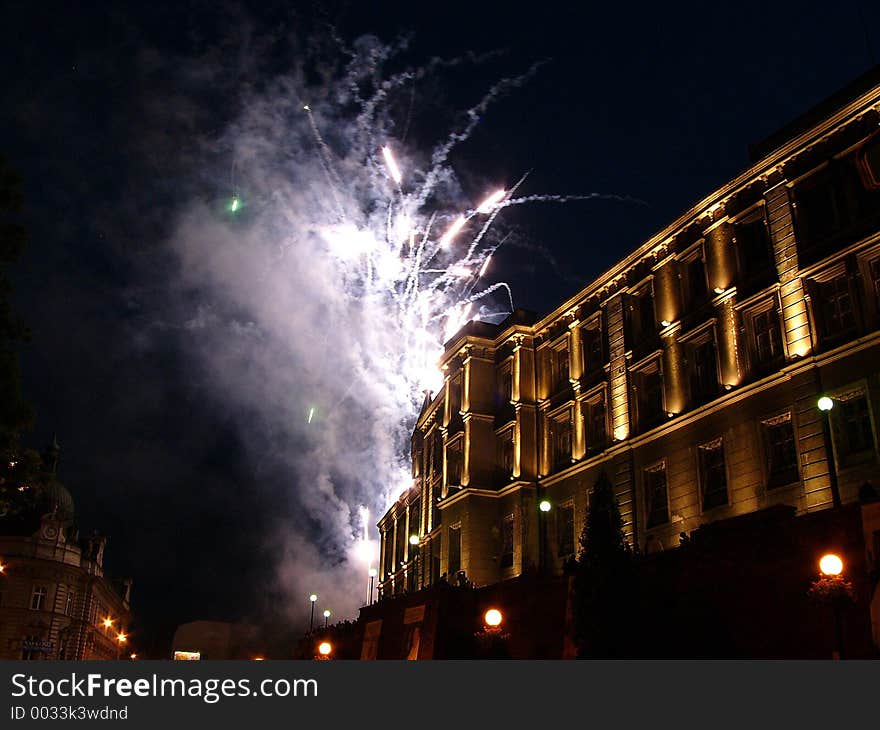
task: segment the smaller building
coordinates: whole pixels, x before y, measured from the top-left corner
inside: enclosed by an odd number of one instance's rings
[[[103,567],[107,537],[97,533],[81,538],[76,523],[73,497],[57,477],[59,446],[54,442],[43,457],[42,472],[33,484],[24,484],[16,489],[24,496],[20,508],[0,515],[0,659],[111,660],[130,656],[128,635],[131,624],[130,594],[131,580],[113,582],[105,576]],[[9,463],[9,472],[17,465]]]

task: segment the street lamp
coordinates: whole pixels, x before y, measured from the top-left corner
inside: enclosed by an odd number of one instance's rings
[[[538,503],[539,513],[539,569],[542,574],[546,569],[546,554],[547,526],[546,524],[547,516],[552,507],[551,503],[547,499],[543,499]]]
[[[121,652],[122,646],[127,640],[127,635],[123,632],[120,631],[116,636],[117,646],[117,654],[116,659],[119,660]]]
[[[833,399],[827,396],[821,396],[817,402],[817,406],[823,417],[823,432],[826,455],[829,467],[829,482],[831,491],[833,507],[841,507],[841,501],[838,484],[836,459],[834,454],[831,433],[830,413],[834,405]]]
[[[843,561],[838,555],[831,553],[825,555],[820,559],[819,564],[820,572],[824,575],[830,577],[836,577],[841,575],[843,571]]]
[[[832,553],[827,553],[820,558],[818,565],[821,576],[813,582],[808,594],[819,603],[831,606],[834,618],[836,647],[835,658],[840,659],[844,658],[844,648],[841,610],[842,606],[853,600],[853,592],[852,585],[843,578],[844,564],[842,559],[839,555]]]
[[[113,620],[109,617],[105,617],[102,623],[105,629],[107,629],[111,628],[113,624]]]
[[[415,534],[411,534],[409,538],[409,544],[413,546],[414,546],[418,545],[419,541],[419,536]]]
[[[491,628],[496,628],[500,626],[503,620],[502,612],[493,608],[486,611],[484,615],[484,623]]]
[[[371,567],[369,570],[369,594],[368,605],[371,605],[373,601],[374,581],[377,575],[377,569]]]
[[[330,616],[331,616],[331,612],[328,608],[323,611],[323,616],[325,621],[325,625],[324,623],[325,629],[328,625]]]
[[[329,659],[330,655],[333,649],[331,642],[326,641],[319,643],[318,649],[318,653],[322,658]]]
[[[310,634],[313,630],[314,614],[315,608],[315,604],[318,599],[317,595],[313,593],[309,596],[310,606]]]

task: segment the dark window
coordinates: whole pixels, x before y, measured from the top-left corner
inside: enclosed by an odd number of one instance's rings
[[[822,335],[825,339],[832,340],[838,337],[852,332],[856,324],[851,293],[847,275],[842,274],[825,282],[817,283],[816,288]]]
[[[839,403],[839,409],[836,417],[839,427],[839,435],[837,447],[842,459],[873,449],[873,438],[868,403],[866,396],[860,395]]]
[[[549,348],[547,356],[550,380],[550,385],[551,393],[554,393],[561,389],[569,383],[569,355],[567,347]]]
[[[414,500],[409,509],[408,532],[408,540],[410,535],[414,535],[421,536],[421,498]],[[410,554],[414,553],[412,545],[410,548]]]
[[[431,459],[430,478],[434,479],[442,475],[443,446],[442,437],[436,432],[432,438]]]
[[[76,592],[69,587],[68,588],[64,612],[65,616],[72,616],[76,597]]]
[[[572,446],[572,431],[570,414],[567,414],[563,417],[550,420],[551,435],[552,461],[554,468],[562,468],[571,464]]]
[[[500,373],[499,394],[501,406],[509,404],[513,396],[513,382],[512,373],[510,368],[506,368]]]
[[[848,156],[809,176],[795,190],[798,242],[805,250],[805,263],[812,263],[819,258],[831,242],[846,234],[852,235],[863,229],[875,219],[880,211],[880,192],[868,190],[860,178],[852,157]]]
[[[499,469],[503,477],[507,478],[511,476],[513,472],[514,462],[514,435],[512,429],[505,432],[498,437],[498,461]]]
[[[441,494],[442,492],[440,487],[435,487],[432,489],[431,510],[431,521],[432,529],[436,528],[440,523],[440,511],[438,505],[441,498]]]
[[[754,315],[752,320],[756,361],[757,365],[765,365],[776,361],[783,353],[780,324],[778,315],[774,307]]]
[[[449,544],[448,573],[451,577],[461,570],[461,528],[450,528],[449,533]]]
[[[582,352],[584,363],[584,372],[589,374],[600,371],[603,367],[604,363],[602,352],[602,335],[601,330],[597,327],[582,329]]]
[[[702,510],[707,510],[727,504],[728,500],[726,479],[725,462],[722,440],[720,438],[715,442],[698,447],[699,472],[702,501]]]
[[[447,447],[447,485],[452,486],[460,486],[461,483],[463,462],[461,441],[459,441]]]
[[[660,422],[663,418],[663,387],[662,376],[658,363],[654,364],[636,374],[634,383],[636,391],[636,396],[638,423],[640,430],[644,431]]]
[[[34,586],[32,592],[30,607],[31,610],[42,610],[45,600],[47,594],[47,590],[45,586]]]
[[[511,516],[504,519],[502,523],[501,536],[501,549],[500,568],[509,568],[513,566],[514,560],[514,524],[513,517]]]
[[[718,381],[714,342],[711,338],[701,343],[692,345],[689,358],[691,391],[692,398],[695,403],[702,403],[716,395],[718,390]]]
[[[734,231],[739,269],[743,279],[747,281],[771,269],[773,264],[772,248],[767,227],[762,212],[760,216],[754,219],[735,224]]]
[[[450,419],[453,419],[460,414],[462,403],[462,386],[461,375],[459,374],[452,378],[449,382]]]
[[[586,428],[587,442],[586,446],[589,453],[594,454],[603,451],[607,443],[606,409],[605,404],[604,399],[587,402],[584,403],[584,416]]]
[[[405,520],[402,517],[397,520],[397,527],[395,533],[395,561],[392,570],[398,569],[404,563],[405,547],[407,540]]]
[[[768,489],[793,483],[798,480],[797,461],[797,452],[792,423],[790,419],[763,423],[764,438],[768,480]]]
[[[625,323],[628,342],[631,348],[636,348],[645,340],[656,332],[656,324],[652,290],[648,288],[634,295],[625,309],[626,318]]]
[[[651,528],[669,522],[666,472],[665,467],[652,469],[644,471],[644,479],[646,514],[646,527]]]
[[[697,256],[684,263],[684,288],[686,305],[689,310],[697,307],[705,301],[707,297],[707,287],[704,262],[701,257]]]
[[[394,554],[393,531],[387,530],[383,532],[383,542],[385,550],[384,555],[384,571],[385,577],[394,571]]]
[[[565,557],[574,554],[574,509],[573,505],[563,505],[556,510],[557,538],[558,556]]]

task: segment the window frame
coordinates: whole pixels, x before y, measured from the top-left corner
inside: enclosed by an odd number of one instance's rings
[[[698,495],[700,510],[702,514],[725,507],[730,507],[730,491],[729,464],[726,455],[724,436],[719,436],[715,438],[697,445],[695,449],[696,453]],[[711,450],[720,452],[723,460],[724,491],[725,502],[706,506],[706,477],[701,454]]]
[[[642,496],[643,502],[645,530],[651,530],[668,526],[671,522],[671,513],[669,495],[669,488],[667,460],[664,458],[647,466],[642,469]],[[649,488],[648,476],[663,472],[664,478],[665,520],[651,524],[651,516],[653,512],[653,504],[649,502]]]
[[[777,492],[802,483],[801,463],[801,457],[798,445],[798,432],[792,410],[786,410],[775,414],[758,419],[759,435],[763,458],[762,463],[762,469],[764,476],[764,493]],[[791,428],[794,458],[792,467],[794,472],[793,479],[782,479],[777,475],[775,479],[772,464],[772,445],[769,439],[769,429],[777,427],[783,423],[789,423]]]

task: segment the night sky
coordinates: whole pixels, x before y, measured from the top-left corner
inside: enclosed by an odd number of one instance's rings
[[[499,51],[491,60],[456,78],[455,88],[435,103],[471,102],[502,73],[520,73],[546,59],[531,81],[493,106],[473,139],[452,157],[461,178],[514,180],[529,169],[528,192],[615,194],[633,199],[517,208],[509,218],[520,230],[519,243],[497,258],[496,276],[510,282],[518,307],[548,311],[715,188],[748,166],[746,149],[872,66],[868,27],[880,48],[880,8],[874,4],[700,3],[688,8],[624,3],[536,3],[526,11],[511,3],[302,3],[254,3],[250,10],[238,4],[182,1],[171,3],[5,3],[0,31],[2,69],[0,151],[24,175],[29,248],[13,273],[15,305],[33,330],[33,342],[22,350],[23,383],[39,417],[30,441],[41,448],[55,433],[62,446],[61,477],[75,495],[81,528],[109,532],[108,571],[134,577],[133,602],[144,636],[166,633],[177,623],[198,618],[232,618],[261,612],[276,599],[272,532],[296,510],[284,475],[262,465],[259,451],[244,445],[248,417],[208,390],[188,357],[185,333],[162,326],[170,307],[199,306],[174,289],[176,260],[165,247],[178,205],[210,184],[197,138],[219,133],[236,114],[237,89],[289,64],[281,43],[271,44],[258,64],[251,59],[266,37],[296,36],[302,49],[331,25],[347,41],[369,32],[386,41],[411,32],[407,62]]]

